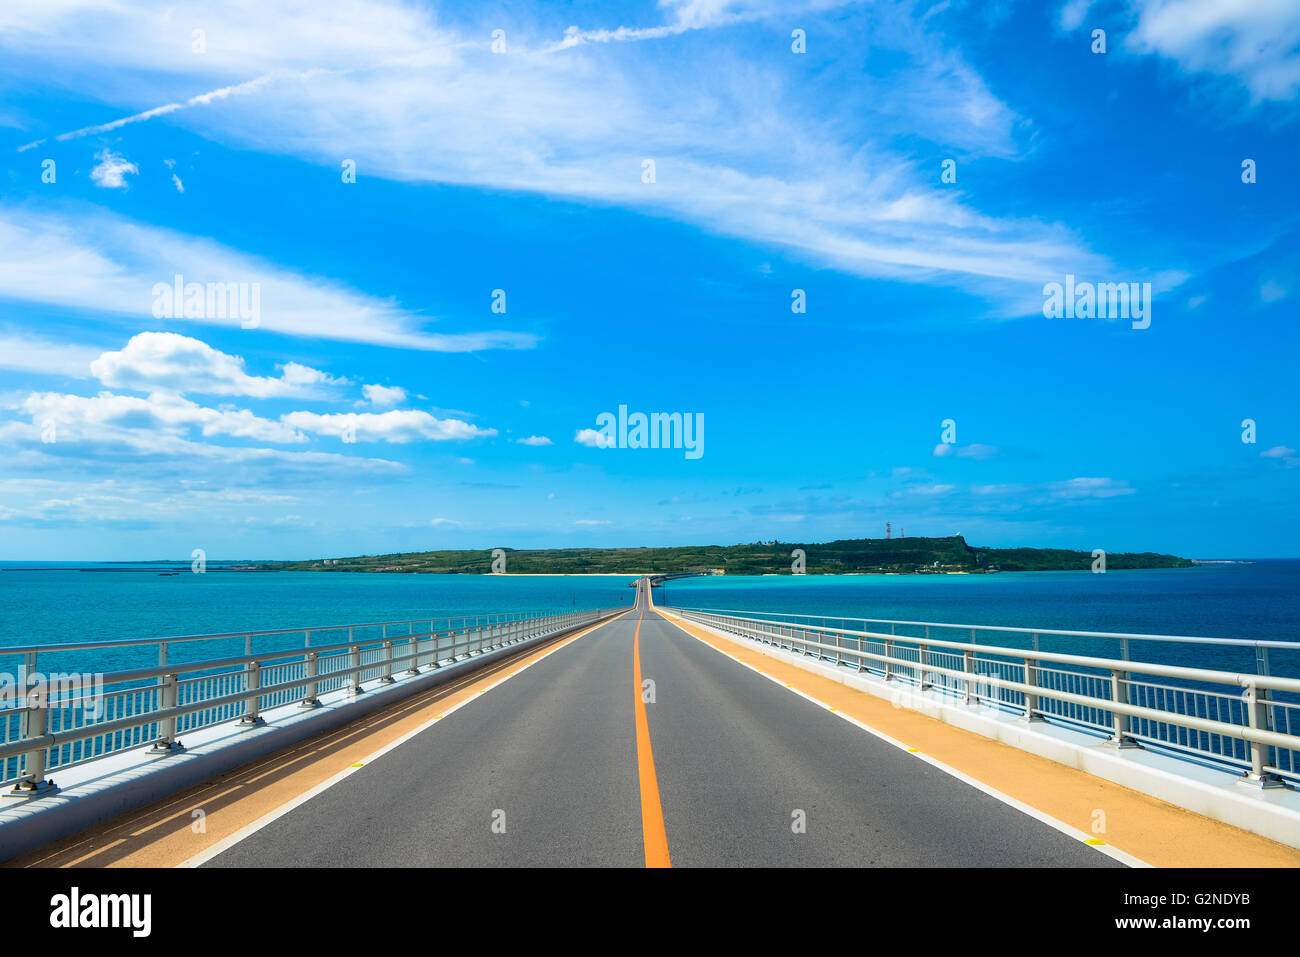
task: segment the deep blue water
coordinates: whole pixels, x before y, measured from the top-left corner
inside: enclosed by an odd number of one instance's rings
[[[0,568],[0,646],[300,627],[509,611],[549,611],[629,605],[631,577],[522,577],[328,573],[258,573],[210,571],[162,577],[153,569],[90,572],[71,570],[14,571],[14,567],[58,567],[9,561]],[[1141,571],[1004,573],[995,575],[722,577],[681,580],[668,584],[660,601],[681,606],[1032,627],[1241,638],[1300,640],[1300,560],[1264,560],[1251,564]],[[1254,671],[1253,653],[1228,654],[1213,648],[1147,645],[1133,648],[1133,658]],[[127,655],[75,652],[41,659],[42,667],[95,671],[155,663]],[[1076,639],[1043,640],[1042,649],[1112,656],[1117,649]],[[1274,653],[1272,672],[1300,676],[1300,656]],[[293,643],[281,638],[254,645],[258,651]],[[0,669],[12,669],[14,658],[0,658]],[[178,645],[173,662],[188,657]]]
[[[1021,627],[1225,638],[1300,641],[1300,560],[1261,560],[1251,564],[1198,566],[1194,568],[1093,572],[1032,572],[986,575],[713,577],[668,582],[661,603],[689,607]],[[1254,672],[1254,651],[1229,652],[1204,646],[1134,643],[1131,650],[1133,658]],[[1117,641],[1043,637],[1042,650],[1117,657]],[[1300,654],[1274,650],[1270,653],[1272,673],[1300,676]],[[1006,637],[997,642],[1025,647],[1028,642]]]

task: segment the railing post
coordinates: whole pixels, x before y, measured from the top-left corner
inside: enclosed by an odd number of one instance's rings
[[[885,660],[883,664],[883,680],[888,681],[895,679],[894,668],[894,642],[887,639],[884,643],[884,650]]]
[[[414,635],[413,628],[412,630],[408,650],[411,657],[409,661],[406,673],[409,675],[418,675],[420,666],[420,639]]]
[[[928,647],[925,643],[918,644],[918,666],[916,682],[919,690],[924,691],[929,685],[926,674],[925,669],[928,662]],[[929,638],[929,629],[927,625],[926,630],[926,637]]]
[[[350,671],[348,681],[347,694],[351,696],[360,695],[363,691],[360,670]],[[360,649],[359,644],[351,644],[349,650],[349,664],[351,669],[360,669]],[[353,629],[349,629],[349,638],[351,642]]]
[[[317,697],[318,687],[317,677],[318,673],[317,653],[310,649],[310,630],[305,635],[306,646],[305,663],[306,676],[312,679],[306,687],[306,694],[299,707],[308,708],[318,707],[320,703]]]
[[[1039,708],[1038,702],[1039,696],[1034,692],[1025,692],[1025,712],[1021,720],[1028,722],[1036,722],[1044,720],[1038,712]],[[1032,687],[1038,687],[1037,660],[1028,656],[1024,658],[1025,684]]]
[[[1126,714],[1116,711],[1112,711],[1112,734],[1107,743],[1112,746],[1122,749],[1138,748],[1139,744],[1130,737],[1130,717]],[[1111,669],[1111,697],[1114,704],[1124,705],[1128,704],[1127,681],[1127,674],[1121,669]]]
[[[260,725],[265,723],[259,712],[260,700],[260,694],[255,694],[245,701],[245,713],[240,719],[240,724],[248,726]],[[261,669],[259,661],[252,661],[247,664],[245,669],[246,681],[245,690],[249,692],[257,692],[261,685],[260,674]]]
[[[382,634],[385,665],[384,673],[380,680],[386,684],[395,682],[392,674],[393,642],[387,637],[387,626],[385,623],[382,627]]]
[[[176,734],[177,720],[175,716],[159,719],[159,733],[153,744],[152,751],[157,752],[169,752],[177,750],[181,747],[179,742],[175,740]],[[177,707],[178,685],[178,674],[169,673],[162,676],[159,694],[159,711]]]
[[[20,756],[25,768],[25,776],[14,784],[12,792],[15,796],[22,795],[36,796],[52,793],[58,789],[53,782],[45,779],[47,764],[47,749],[43,746],[38,746]],[[21,721],[21,735],[24,740],[42,737],[47,733],[48,705],[47,692],[44,687],[37,687],[27,694],[24,712]]]
[[[963,654],[964,686],[965,693],[964,699],[967,704],[978,704],[978,695],[976,683],[976,662],[974,650],[964,649]]]
[[[1243,775],[1243,783],[1262,788],[1277,788],[1285,786],[1283,780],[1275,774],[1265,770],[1268,745],[1254,741],[1250,741],[1251,770]],[[1247,685],[1244,697],[1250,729],[1256,730],[1269,730],[1269,721],[1267,695],[1265,690],[1258,687],[1253,679]]]

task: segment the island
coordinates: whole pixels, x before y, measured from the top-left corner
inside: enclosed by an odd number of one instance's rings
[[[506,573],[539,575],[586,574],[634,575],[685,572],[736,575],[792,574],[793,551],[803,550],[805,574],[942,574],[1090,570],[1095,562],[1093,551],[1035,548],[990,548],[970,546],[961,535],[931,538],[846,539],[823,543],[759,542],[749,544],[661,547],[521,549],[504,548]],[[442,550],[296,561],[245,563],[246,570],[279,571],[369,572],[448,574],[493,574],[493,549]],[[1195,561],[1166,554],[1106,552],[1105,570],[1193,567]]]

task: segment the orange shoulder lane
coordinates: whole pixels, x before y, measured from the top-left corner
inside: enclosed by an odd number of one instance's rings
[[[1097,836],[1114,847],[1158,867],[1300,867],[1299,850],[1175,806],[1145,794],[947,724],[911,710],[894,708],[889,702],[768,655],[743,642],[722,638],[659,607],[655,610],[690,635],[845,714],[1061,822],[1091,835],[1096,811],[1104,812],[1105,832]]]

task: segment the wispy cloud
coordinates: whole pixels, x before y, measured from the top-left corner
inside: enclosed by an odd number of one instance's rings
[[[696,1],[663,5],[669,22],[650,28],[571,31],[560,57],[515,35],[506,55],[488,53],[486,41],[437,26],[430,16],[401,4],[372,2],[366,27],[358,30],[340,3],[326,2],[301,15],[244,4],[247,23],[220,15],[208,31],[227,40],[202,56],[177,54],[174,38],[129,11],[95,12],[106,28],[76,53],[94,62],[121,60],[128,45],[133,63],[157,53],[159,90],[175,80],[167,71],[218,81],[248,62],[243,44],[260,52],[257,77],[87,129],[164,117],[225,140],[334,165],[341,154],[355,157],[371,174],[399,180],[480,185],[624,206],[681,219],[711,231],[783,248],[855,275],[957,285],[1023,305],[1026,290],[1047,275],[1105,269],[1107,264],[1066,228],[1025,218],[983,216],[958,192],[942,188],[936,170],[919,171],[905,144],[882,143],[877,134],[893,111],[905,111],[910,128],[994,155],[1014,155],[1015,114],[996,98],[954,49],[913,24],[907,3],[864,7],[875,45],[897,52],[902,64],[887,77],[862,77],[868,85],[888,82],[888,97],[867,92],[845,105],[853,127],[838,130],[804,119],[810,101],[828,92],[806,77],[795,84],[776,61],[719,59],[708,72],[670,73],[653,63],[600,51],[604,40],[666,37],[789,12],[782,4]],[[45,29],[32,49],[67,58],[72,40]],[[644,159],[656,162],[655,182],[642,182]],[[33,15],[39,23],[59,23],[63,10]],[[808,3],[796,8],[810,14],[843,4]],[[181,110],[220,99],[221,110]],[[1025,286],[1009,293],[1007,281]]]
[[[390,299],[379,299],[344,287],[331,280],[292,271],[205,239],[125,220],[93,207],[73,215],[0,207],[0,296],[52,305],[153,319],[158,285],[171,286],[178,274],[187,282],[246,283],[260,288],[261,329],[287,335],[444,352],[466,352],[499,348],[532,348],[538,340],[533,334],[512,331],[426,332],[426,320]],[[186,319],[182,314],[171,321],[237,326],[242,322],[236,315]]]
[[[998,451],[997,447],[976,443],[963,446],[953,443],[940,443],[933,448],[933,455],[937,457],[955,456],[980,460],[990,459],[996,455]]]
[[[321,414],[303,411],[289,413],[281,417],[283,422],[294,428],[320,435],[331,436],[358,442],[374,442],[407,443],[420,440],[446,441],[490,437],[498,434],[496,429],[484,429],[456,419],[438,419],[425,412],[416,410],[393,410],[382,413],[343,413]]]
[[[49,340],[11,334],[0,333],[0,368],[57,375],[83,379],[91,377],[90,365],[101,354],[101,350],[68,342],[56,342]]]

